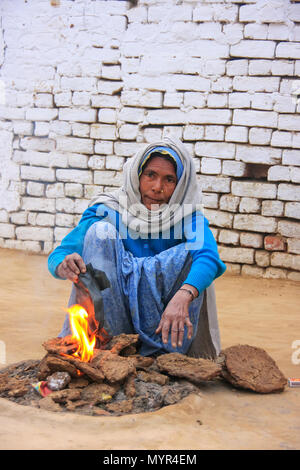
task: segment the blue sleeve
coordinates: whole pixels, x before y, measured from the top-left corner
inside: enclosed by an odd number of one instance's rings
[[[193,262],[189,273],[184,283],[196,287],[199,293],[208,287],[213,281],[224,273],[226,269],[226,266],[220,258],[218,251],[217,244],[210,229],[208,220],[201,213],[195,213],[185,229],[185,236],[187,240],[186,245],[191,254]]]
[[[79,223],[69,234],[64,237],[60,245],[49,255],[48,260],[48,268],[51,274],[58,279],[62,279],[56,274],[56,270],[59,265],[64,259],[68,255],[75,252],[81,256],[82,254],[85,235],[89,228],[93,223],[97,222],[106,216],[104,214],[101,218],[98,214],[97,216],[97,211],[99,204],[95,204],[97,205],[92,206],[85,210]]]

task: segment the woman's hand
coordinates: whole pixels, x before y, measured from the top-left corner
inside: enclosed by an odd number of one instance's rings
[[[188,307],[192,300],[191,294],[183,290],[178,290],[168,304],[161,318],[161,320],[155,333],[157,334],[162,333],[162,340],[165,345],[168,341],[169,333],[171,333],[171,343],[173,348],[181,347],[182,345],[184,334],[184,326],[187,325],[187,338],[190,339],[193,333],[193,326],[189,318]],[[194,293],[195,291],[195,298],[198,294],[198,291],[192,286],[186,286]]]
[[[62,262],[56,270],[56,273],[59,277],[64,278],[76,283],[78,280],[78,276],[82,271],[82,273],[86,272],[86,267],[84,262],[81,256],[77,253],[73,253],[66,256]]]

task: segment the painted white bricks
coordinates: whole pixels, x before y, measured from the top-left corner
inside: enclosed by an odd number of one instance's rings
[[[278,222],[278,233],[284,236],[299,239],[300,237],[300,223],[287,221],[282,220]]]
[[[289,167],[274,165],[269,169],[268,174],[268,180],[271,181],[289,181],[291,180],[290,169]]]
[[[255,253],[255,261],[257,265],[262,267],[266,267],[270,265],[270,255],[268,252],[261,250],[257,250]]]
[[[227,247],[223,246],[219,248],[219,252],[221,257],[224,261],[244,263],[247,264],[253,264],[254,262],[254,249],[248,248],[243,248]]]
[[[272,233],[276,232],[277,225],[276,218],[266,217],[260,215],[246,214],[248,215],[241,214],[237,214],[234,216],[234,220],[233,227],[236,229],[245,230],[249,230],[255,232],[261,232]]]
[[[261,183],[257,182],[241,181],[232,181],[232,194],[238,196],[253,197],[265,199],[275,199],[277,192],[277,188],[275,184]]]
[[[266,147],[255,146],[237,145],[236,154],[236,160],[239,160],[248,163],[271,164],[275,164],[279,162],[281,158],[281,149]]]
[[[276,49],[276,57],[283,58],[299,59],[300,57],[300,47],[299,43],[295,43],[289,42],[290,43],[281,42],[283,43],[279,43]]]
[[[269,200],[264,200],[266,201],[262,201],[262,212],[261,210],[262,215],[267,216],[274,216],[281,217],[283,216],[284,206],[283,202],[279,201]]]
[[[242,197],[240,203],[239,208],[239,212],[242,213],[259,213],[260,211],[260,200],[256,198],[246,197]]]
[[[161,92],[142,91],[138,90],[123,90],[121,97],[121,101],[124,106],[139,106],[149,108],[158,108],[162,106],[163,97]]]
[[[51,151],[55,149],[55,141],[52,139],[36,137],[25,137],[20,139],[20,148],[26,150],[34,150],[43,152],[47,152]]]
[[[38,211],[54,213],[55,211],[55,201],[51,199],[48,199],[40,197],[24,197],[22,200],[22,208],[23,210],[34,211]]]
[[[276,43],[272,41],[245,40],[241,40],[239,44],[232,45],[231,48],[230,53],[232,57],[244,57],[265,58],[273,58],[275,54]]]
[[[291,253],[300,254],[300,240],[295,238],[291,238],[287,240],[288,248],[288,252]]]
[[[279,200],[290,201],[300,201],[300,189],[299,185],[280,183],[278,187],[278,198]]]
[[[223,175],[233,176],[238,177],[245,176],[246,170],[246,164],[242,162],[233,161],[229,160],[225,160],[223,163],[222,170]]]
[[[199,175],[198,178],[202,191],[212,192],[223,193],[229,193],[230,191],[230,178],[224,177],[218,177],[206,175]]]
[[[11,224],[4,223],[0,223],[0,237],[7,238],[13,238],[15,234],[15,226]]]
[[[16,230],[16,235],[17,239],[23,240],[38,241],[52,241],[53,239],[53,229],[49,228],[35,227],[26,226],[28,227],[17,227]]]
[[[229,159],[233,159],[235,155],[235,144],[227,143],[219,143],[215,142],[211,143],[207,142],[197,142],[195,146],[195,154],[200,157],[208,157]]]
[[[222,109],[217,110],[211,109],[195,109],[188,112],[184,122],[188,122],[192,124],[231,124],[231,111]]]
[[[299,279],[300,149],[299,87],[300,63],[300,7],[294,2],[239,0],[208,0],[204,2],[165,0],[144,0],[130,9],[127,2],[96,2],[92,0],[72,4],[67,16],[73,27],[62,31],[62,24],[45,20],[57,12],[48,1],[37,0],[37,11],[42,5],[43,17],[32,12],[26,2],[15,12],[14,21],[21,24],[23,32],[17,46],[13,23],[7,20],[9,13],[5,1],[2,6],[4,55],[0,55],[0,78],[5,84],[5,102],[0,101],[0,236],[2,246],[48,253],[79,220],[90,199],[100,191],[108,192],[122,184],[122,169],[125,161],[145,145],[171,135],[181,138],[192,156],[202,189],[205,212],[221,249],[221,253],[231,272],[269,278]],[[280,251],[264,249],[264,241],[267,236],[285,239]],[[64,45],[59,42],[60,32],[64,34]]]
[[[219,199],[217,194],[211,193],[213,194],[209,194],[203,193],[202,196],[202,201],[204,208],[208,208],[217,209],[219,205],[218,200]]]
[[[13,124],[14,133],[19,135],[21,136],[28,135],[32,135],[33,133],[33,124],[32,122],[24,121],[14,121]]]
[[[57,181],[68,182],[74,182],[74,181],[85,184],[91,184],[93,180],[93,176],[91,171],[82,170],[66,169],[59,169],[56,171],[56,175]]]
[[[233,115],[233,124],[238,125],[255,127],[255,126],[259,127],[263,127],[276,128],[277,126],[277,113],[270,111],[261,111],[249,110],[235,109]]]
[[[219,211],[211,209],[205,209],[205,216],[209,221],[212,225],[215,225],[219,227],[230,228],[232,227],[233,215],[233,214],[223,211]]]
[[[278,129],[282,130],[293,131],[300,131],[300,116],[296,115],[284,114],[282,114],[278,116]]]
[[[21,178],[25,180],[36,180],[41,181],[54,182],[55,180],[55,171],[52,169],[45,168],[41,167],[29,166],[21,166]]]
[[[263,237],[261,234],[245,232],[241,232],[240,235],[240,243],[242,247],[246,247],[261,248],[263,245]]]
[[[283,153],[282,161],[283,165],[291,165],[300,166],[300,157],[299,153],[300,153],[298,150],[284,150]]]
[[[289,202],[291,203],[286,203],[285,207],[285,211],[284,215],[287,217],[291,218],[300,219],[300,203],[294,202]]]
[[[227,195],[222,195],[220,199],[220,209],[231,212],[237,212],[240,200],[240,198],[235,196]]]
[[[211,158],[207,158],[203,157],[201,160],[201,172],[205,174],[220,174],[221,172],[221,160],[219,159]]]
[[[93,147],[94,143],[92,139],[88,139],[73,137],[57,137],[56,144],[56,148],[58,151],[65,152],[74,152],[76,149],[76,152],[86,154],[93,154]]]
[[[58,114],[58,113],[57,109],[49,108],[32,108],[27,111],[25,116],[26,120],[31,121],[50,121],[56,118]]]
[[[76,109],[63,107],[59,112],[59,119],[62,121],[67,121],[86,122],[91,123],[95,122],[96,118],[96,110],[92,109],[86,109],[88,110],[80,109]]]
[[[93,139],[114,140],[117,140],[116,133],[116,128],[114,125],[104,124],[100,123],[102,124],[92,124],[91,128],[90,137]]]
[[[121,186],[122,182],[122,176],[121,174],[114,171],[95,171],[94,176],[94,182],[96,185],[111,186]]]
[[[193,21],[198,22],[212,21],[214,16],[214,10],[212,6],[208,5],[198,5],[193,11]]]
[[[292,254],[282,253],[273,253],[271,256],[271,265],[281,267],[294,269],[300,271],[300,256],[293,256]]]
[[[220,231],[218,239],[219,243],[222,243],[232,245],[239,245],[239,240],[240,236],[239,232],[227,230],[224,229]]]
[[[286,21],[286,12],[281,3],[279,2],[264,2],[263,4],[249,5],[244,5],[240,8],[239,13],[239,17],[240,21],[244,22],[244,21],[248,22],[255,21],[259,20],[260,23],[280,23]]]
[[[272,131],[271,129],[253,127],[253,128],[250,129],[249,134],[249,143],[255,145],[267,145],[270,143]],[[277,153],[280,154],[280,152]]]
[[[106,169],[111,170],[120,170],[123,168],[124,162],[124,158],[119,156],[117,156],[111,155],[113,156],[107,156],[106,159]]]
[[[82,91],[91,92],[96,91],[97,83],[97,82],[96,78],[90,77],[62,77],[61,80],[61,91],[65,92],[68,91]]]
[[[229,126],[226,128],[225,141],[232,142],[247,142],[248,140],[248,129],[247,127],[237,126]]]

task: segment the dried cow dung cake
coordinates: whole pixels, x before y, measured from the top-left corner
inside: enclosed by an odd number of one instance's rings
[[[189,357],[179,353],[171,353],[162,355],[157,358],[157,364],[160,370],[168,373],[169,375],[184,378],[197,384],[203,381],[211,380],[221,374],[221,366],[210,360],[206,359]]]
[[[118,354],[121,352],[134,345],[138,342],[139,335],[137,334],[121,334],[113,337],[108,345],[111,352]],[[136,349],[131,350],[135,353]]]
[[[221,352],[220,356],[224,356],[224,363],[222,373],[222,377],[233,385],[239,388],[249,389],[259,393],[267,393],[283,391],[286,384],[287,380],[278,367],[275,361],[269,356],[265,350],[257,347],[246,345],[237,345],[229,347]]]
[[[134,361],[132,361],[128,358],[116,355],[109,352],[104,356],[102,358],[100,364],[99,364],[106,380],[111,383],[119,382],[125,379],[129,375],[133,373],[135,374],[135,368]]]

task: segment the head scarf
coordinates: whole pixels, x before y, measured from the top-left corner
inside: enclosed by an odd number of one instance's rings
[[[174,138],[166,137],[163,140],[153,144],[148,144],[143,148],[137,152],[135,156],[127,160],[123,169],[124,182],[121,188],[111,193],[102,193],[91,201],[90,206],[96,204],[104,204],[120,213],[123,223],[132,230],[144,235],[158,233],[166,231],[197,210],[201,212],[201,192],[198,184],[193,160],[188,151],[180,141]],[[160,206],[158,210],[149,210],[142,204],[139,188],[139,174],[147,156],[162,147],[169,154],[175,158],[177,165],[177,174],[180,174],[176,187],[168,203]]]
[[[147,162],[154,154],[158,153],[163,156],[169,156],[174,161],[176,166],[176,170],[177,182],[178,182],[183,172],[183,165],[180,158],[176,152],[172,149],[169,147],[158,146],[146,153],[139,166],[138,172],[138,176],[140,177]]]

